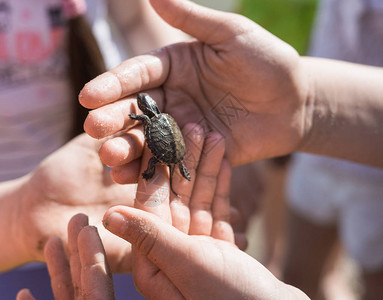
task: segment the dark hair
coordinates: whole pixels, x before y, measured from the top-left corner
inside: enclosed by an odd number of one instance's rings
[[[73,137],[83,132],[83,123],[88,113],[86,109],[79,104],[78,99],[78,94],[85,84],[93,78],[106,71],[104,60],[96,40],[93,34],[90,26],[84,15],[79,15],[68,19],[68,45],[69,67],[69,73],[74,101],[74,119],[71,137]]]

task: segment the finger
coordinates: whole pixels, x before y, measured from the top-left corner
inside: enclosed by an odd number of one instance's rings
[[[240,221],[241,217],[241,215],[238,209],[238,208],[231,206],[230,211],[230,220],[231,224],[233,227]]]
[[[70,268],[73,286],[75,296],[76,300],[81,294],[81,263],[78,251],[78,247],[77,242],[78,235],[83,228],[88,225],[88,217],[83,214],[77,214],[71,219],[68,225],[68,238],[69,256]]]
[[[95,138],[100,139],[111,135],[134,126],[135,122],[134,120],[130,119],[129,114],[132,113],[137,113],[138,109],[136,102],[136,98],[133,96],[117,101],[112,104],[107,105],[95,110],[90,111],[87,117],[84,122],[84,130],[91,136]]]
[[[145,139],[142,126],[136,127],[130,129],[126,134],[107,140],[101,147],[99,151],[99,155],[102,162],[107,166],[112,167],[121,166],[141,157],[143,149],[145,143]]]
[[[123,184],[132,184],[137,183],[140,176],[141,176],[140,172],[141,166],[141,159],[137,159],[125,165],[112,168],[111,173],[111,177],[116,183]]]
[[[218,241],[206,236],[198,238],[186,235],[156,216],[146,212],[125,206],[118,206],[108,210],[104,217],[104,226],[112,232],[131,243],[135,249],[148,258],[177,286],[184,292],[187,298],[198,298],[196,291],[203,292],[207,299],[236,299],[241,292],[243,297],[250,298],[255,294],[244,290],[251,284],[260,290],[258,295],[272,295],[276,288],[283,288],[279,281],[265,268],[258,262],[248,255],[226,242]],[[238,282],[232,282],[250,270],[256,270],[247,274],[241,289],[238,289]],[[152,281],[146,282],[146,288],[150,290]],[[222,284],[229,284],[228,288],[221,290]],[[163,285],[159,293],[163,292],[168,286]],[[173,299],[176,297],[166,297],[165,299]],[[285,292],[280,289],[279,294]],[[209,248],[203,249],[204,245]],[[213,268],[218,265],[218,268]]]
[[[84,123],[84,129],[92,137],[99,139],[113,135],[117,133],[125,131],[137,125],[137,121],[131,119],[129,115],[132,113],[138,114],[142,113],[137,106],[136,95],[132,95],[120,100],[116,99],[110,102],[105,102],[106,105],[94,110],[90,111]],[[163,107],[164,97],[162,89],[152,89],[145,92],[151,95],[154,100],[155,98],[160,110]],[[85,96],[94,90],[84,90]],[[103,80],[102,74],[101,77],[93,80]],[[99,97],[103,96],[101,93]]]
[[[169,182],[169,174],[166,166],[159,163],[154,165],[154,173],[150,179],[144,179],[142,174],[149,168],[149,161],[153,156],[149,148],[145,147],[142,159],[140,175],[138,179],[136,198],[135,200],[134,207],[154,214],[161,217],[168,222],[171,223],[171,217],[169,205],[169,194],[170,189]]]
[[[124,239],[132,244],[134,252],[134,275],[135,284],[139,292],[149,299],[183,299],[181,294],[169,278],[168,274],[174,274],[174,269],[178,270],[180,265],[185,263],[188,244],[185,241],[185,235],[169,224],[160,218],[144,211],[124,206],[117,206],[108,210],[104,216],[103,224],[108,230]],[[174,255],[176,251],[181,255]],[[148,289],[148,282],[150,282],[150,286]]]
[[[179,194],[181,198],[178,197],[172,193],[170,195],[170,207],[173,226],[185,233],[188,233],[190,225],[190,215],[189,204],[196,178],[196,172],[200,158],[201,152],[203,148],[204,136],[203,128],[197,124],[192,123],[184,126],[182,132],[184,137],[186,149],[186,154],[183,160],[187,169],[190,174],[191,182],[183,178],[178,169],[174,172],[173,183],[174,190]]]
[[[248,246],[248,240],[246,234],[241,232],[235,232],[235,244],[240,250],[245,251]]]
[[[138,180],[136,197],[134,207],[138,208],[144,211],[150,212],[156,215],[170,223],[171,219],[169,200],[170,193],[169,188],[169,176],[167,167],[158,163],[154,166],[155,170],[153,176],[148,179],[144,179],[142,175],[149,166],[148,162],[152,159],[153,155],[149,149],[145,147],[142,159],[140,174]],[[144,255],[141,253],[132,245],[133,259],[133,278],[136,286],[141,294],[148,298],[161,298],[160,295],[163,291],[165,294],[163,299],[166,299],[166,292],[163,288],[172,289],[175,294],[176,289],[163,274],[159,271],[157,266]],[[146,289],[147,282],[151,282],[151,289]],[[160,287],[157,286],[159,281],[164,286]],[[155,296],[151,293],[156,289]]]
[[[175,228],[159,217],[144,211],[124,206],[116,206],[111,208],[105,213],[103,221],[104,225],[109,231],[131,243],[139,253],[147,257],[161,269],[169,269],[165,267],[170,261],[173,266],[185,263],[184,258],[187,254],[184,250],[189,248],[189,243],[188,236]],[[180,252],[180,256],[174,256],[174,252]]]
[[[114,299],[114,291],[112,275],[109,265],[107,261],[105,251],[102,243],[97,231],[97,228],[93,226],[87,226],[82,229],[78,235],[78,250],[81,263],[81,294],[86,295],[87,299]]]
[[[241,30],[240,25],[234,26],[232,25],[233,21],[231,20],[241,17],[234,14],[225,13],[201,6],[196,4],[191,1],[165,0],[150,0],[151,4],[158,14],[168,23],[172,26],[179,29],[203,42],[210,44],[216,44],[229,39],[231,37],[237,32]]]
[[[71,273],[69,265],[61,239],[55,237],[50,239],[49,239],[45,246],[44,250],[44,254],[47,264],[48,271],[50,276],[52,289],[55,299],[62,300],[67,300],[74,299],[74,291],[72,283]]]
[[[212,206],[213,216],[213,222],[211,234],[212,237],[217,239],[224,240],[234,243],[234,235],[233,230],[230,223],[230,211],[231,211],[229,198],[230,194],[231,168],[230,163],[226,160],[222,160],[221,167],[218,176],[215,194]]]
[[[16,300],[36,300],[31,293],[29,289],[23,289],[21,290],[17,293]]]
[[[217,179],[224,153],[224,140],[220,134],[213,132],[207,136],[197,171],[197,175],[195,185],[190,203],[190,211],[191,219],[189,233],[191,235],[210,235],[212,227],[213,218],[211,209],[216,187]]]
[[[98,108],[107,104],[112,103],[126,96],[131,95],[137,92],[154,88],[162,85],[168,76],[170,64],[168,53],[165,47],[163,49],[152,53],[135,57],[125,61],[115,68],[107,72],[100,75],[86,84],[79,94],[79,101],[83,106],[91,109]],[[124,125],[120,120],[119,126],[114,126],[114,131]],[[85,128],[91,132],[95,122],[90,126]],[[161,103],[158,103],[160,110],[162,107]],[[104,119],[109,122],[109,119]]]

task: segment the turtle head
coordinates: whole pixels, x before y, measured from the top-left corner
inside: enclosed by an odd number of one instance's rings
[[[142,112],[150,118],[154,117],[155,115],[160,114],[160,112],[156,103],[148,94],[144,93],[139,93],[137,96],[137,102],[138,106]]]

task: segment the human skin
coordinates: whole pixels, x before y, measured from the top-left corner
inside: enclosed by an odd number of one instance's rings
[[[176,180],[176,186],[185,185],[183,199],[171,195],[154,205],[157,196],[156,192],[164,187],[169,190],[167,175],[161,173],[167,169],[160,170],[159,180],[139,183],[135,206],[140,209],[120,205],[111,208],[104,214],[103,223],[106,228],[132,245],[133,251],[133,275],[137,289],[148,299],[182,299],[186,298],[209,299],[287,299],[309,299],[301,291],[278,280],[263,266],[254,259],[237,248],[234,243],[234,234],[229,223],[230,207],[229,200],[230,166],[223,158],[223,141],[210,150],[212,135],[205,140],[204,151],[198,158],[199,146],[194,150],[193,157],[198,159],[189,161],[188,166],[194,179],[190,182]],[[111,275],[101,241],[94,227],[89,227],[87,217],[83,215],[76,215],[70,222],[68,228],[69,256],[67,260],[62,242],[57,238],[51,238],[47,243],[44,251],[51,279],[52,287],[56,299],[114,299]],[[17,300],[34,299],[28,290],[21,290],[18,295]],[[193,165],[197,160],[198,166],[195,171]],[[194,139],[195,144],[202,142]],[[199,126],[193,125],[194,130]],[[171,213],[172,220],[168,219]]]
[[[2,246],[2,255],[0,259],[0,271],[4,271],[31,261],[42,261],[44,243],[53,235],[60,236],[66,242],[66,226],[70,218],[75,214],[81,211],[88,214],[92,223],[97,223],[114,271],[131,271],[131,264],[126,253],[131,251],[124,242],[123,248],[114,246],[118,240],[101,226],[101,217],[107,208],[116,204],[134,205],[133,197],[125,197],[135,193],[136,187],[131,183],[137,183],[138,171],[141,162],[135,160],[126,170],[130,175],[126,186],[120,186],[112,181],[109,175],[110,171],[100,162],[97,153],[100,143],[86,137],[71,142],[44,161],[35,171],[20,178],[0,183],[0,225],[2,229],[0,233],[0,242]],[[131,0],[126,1],[116,0],[108,0],[109,11],[118,28],[126,39],[127,44],[131,45],[131,53],[136,54],[165,45],[170,42],[183,40],[186,36],[172,28],[158,17],[147,2]],[[143,138],[142,131],[138,130],[133,133],[141,139],[135,142],[143,146]],[[52,220],[56,221],[54,226],[50,225]],[[140,43],[136,40],[141,34]],[[126,10],[132,14],[127,17]],[[21,218],[22,222],[15,222]],[[156,34],[161,31],[161,35]]]
[[[285,284],[277,279],[263,266],[250,256],[240,250],[231,243],[207,236],[193,236],[187,235],[170,226],[158,218],[149,215],[145,212],[123,207],[116,207],[109,210],[105,215],[104,222],[109,230],[132,243],[134,248],[143,255],[158,268],[158,272],[150,272],[145,281],[136,282],[137,288],[149,299],[282,299],[308,299],[306,295],[294,287]]]
[[[217,178],[224,152],[224,144],[221,136],[215,133],[208,135],[205,140],[202,128],[195,124],[189,124],[183,129],[184,135],[187,131],[186,145],[187,153],[184,160],[192,178],[191,182],[184,180],[176,171],[174,177],[174,187],[183,198],[179,198],[169,192],[168,172],[166,167],[158,165],[153,179],[147,182],[139,175],[147,166],[147,162],[151,156],[150,151],[146,150],[142,159],[135,160],[120,170],[113,171],[128,184],[121,185],[114,182],[111,178],[109,169],[102,164],[97,154],[100,142],[84,134],[76,138],[45,159],[35,171],[19,179],[1,183],[0,194],[1,209],[0,214],[0,225],[8,229],[0,231],[0,241],[3,246],[0,258],[0,270],[6,270],[31,261],[44,261],[43,252],[44,245],[50,237],[55,236],[62,238],[64,246],[68,245],[66,230],[67,224],[71,217],[80,212],[88,214],[90,222],[97,226],[106,249],[111,267],[114,272],[128,272],[132,270],[131,247],[105,230],[101,223],[102,217],[106,210],[112,206],[120,204],[137,207],[160,215],[182,231],[187,233],[190,227],[195,234],[206,232],[195,225],[203,222],[206,229],[216,220],[222,220],[224,228],[229,228],[230,213],[219,216],[212,216],[209,205],[215,192]],[[203,150],[211,156],[201,155]],[[230,206],[227,195],[226,204]],[[194,184],[200,187],[193,189]],[[137,131],[138,136],[143,131]],[[226,163],[226,169],[230,166]]]
[[[129,56],[138,55],[163,46],[172,43],[183,41],[189,39],[187,35],[180,31],[170,26],[159,17],[155,12],[148,1],[124,0],[108,0],[108,9],[111,19],[110,21],[115,24],[125,43]]]
[[[113,279],[104,248],[96,227],[89,225],[89,221],[87,216],[83,214],[76,214],[70,221],[68,225],[68,243],[69,245],[68,258],[61,238],[53,237],[49,239],[44,248],[44,256],[47,262],[48,269],[51,280],[51,285],[54,296],[56,300],[62,300],[99,299],[101,300],[114,299]],[[17,295],[16,300],[33,300],[35,299],[29,290],[23,289]]]
[[[223,160],[224,144],[222,139],[216,144],[217,133],[211,133],[204,141],[200,126],[194,124],[188,124],[183,131],[192,132],[186,142],[186,146],[189,150],[185,158],[185,162],[192,178],[190,182],[183,179],[177,172],[174,179],[174,188],[180,191],[182,199],[169,192],[169,186],[167,170],[164,166],[157,166],[158,175],[149,181],[139,180],[136,195],[135,205],[139,210],[151,213],[146,215],[150,218],[156,215],[166,223],[186,234],[202,235],[211,236],[216,239],[226,241],[234,247],[234,234],[230,224],[230,206],[229,195],[231,168],[227,161]],[[109,299],[110,293],[113,289],[101,287],[111,286],[110,278],[108,269],[105,265],[105,255],[101,255],[104,251],[96,251],[100,246],[93,247],[94,242],[101,244],[100,240],[88,238],[88,245],[82,243],[82,228],[88,224],[87,218],[76,216],[71,221],[68,228],[69,262],[66,261],[63,245],[57,238],[50,239],[45,248],[45,254],[52,282],[52,287],[57,299]],[[149,279],[152,283],[151,277],[155,277],[160,271],[157,266],[138,251],[133,251],[133,274],[136,284],[144,295],[153,295],[152,289],[146,285]],[[147,150],[144,154],[141,170],[145,170],[150,154]],[[26,290],[19,293],[19,298],[30,296]],[[84,259],[95,264],[93,267],[83,263]],[[116,207],[124,210],[127,206]],[[93,233],[88,229],[86,235]],[[140,241],[136,241],[138,249]],[[90,296],[87,291],[93,292]],[[159,291],[154,291],[157,295]],[[161,288],[156,284],[157,288]]]
[[[46,241],[53,236],[60,236],[66,244],[66,228],[69,220],[76,213],[83,212],[88,214],[92,223],[97,224],[109,255],[111,265],[116,272],[122,269],[131,270],[131,260],[125,253],[130,253],[130,246],[120,241],[104,229],[101,223],[102,216],[107,208],[117,204],[134,205],[134,196],[136,188],[134,184],[120,185],[113,182],[110,176],[109,171],[99,160],[97,153],[100,143],[84,134],[70,142],[49,156],[31,173],[19,179],[1,183],[0,194],[1,209],[0,214],[0,226],[8,230],[0,230],[0,241],[2,248],[0,259],[0,270],[6,270],[31,261],[44,261],[43,250]],[[131,164],[131,168],[135,168],[135,173],[139,171],[140,164]]]
[[[137,109],[134,102],[135,93],[144,90],[154,93],[161,110],[170,113],[181,126],[187,122],[201,122],[218,130],[226,139],[226,156],[233,166],[298,151],[327,155],[381,167],[383,166],[381,133],[383,109],[382,97],[383,93],[383,71],[378,68],[316,58],[300,57],[294,49],[245,17],[204,8],[188,1],[164,0],[152,0],[151,4],[160,16],[171,25],[195,37],[195,41],[171,45],[154,52],[127,60],[119,66],[89,82],[80,93],[80,102],[85,106],[93,109],[84,124],[86,132],[97,139],[122,131],[128,131],[136,125],[127,115]],[[123,145],[116,146],[112,140],[102,146],[100,154],[103,161],[113,167],[129,162],[129,153],[139,147],[128,141]],[[222,116],[214,112],[214,107],[230,92],[248,113],[228,126]]]
[[[140,279],[135,278],[136,288],[148,299],[217,299],[308,299],[306,295],[294,287],[285,284],[274,277],[266,268],[244,252],[240,251],[233,243],[214,237],[218,224],[213,225],[212,235],[198,235],[190,236],[178,230],[159,217],[144,211],[124,206],[116,206],[107,211],[104,217],[104,224],[111,231],[132,244],[137,254],[141,256],[140,263],[136,266],[141,268]],[[57,238],[51,238],[45,248],[45,254],[51,279],[52,288],[56,299],[114,299],[112,279],[101,240],[98,235],[95,227],[88,226],[88,221],[85,215],[76,215],[70,222],[68,228],[70,252],[67,260],[62,242]],[[17,300],[29,300],[34,299],[28,290],[23,290],[18,293]],[[144,258],[151,264],[142,264]]]

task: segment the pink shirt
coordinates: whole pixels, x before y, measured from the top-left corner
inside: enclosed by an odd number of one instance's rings
[[[66,21],[62,12],[61,0],[32,1],[28,0],[10,0],[1,3],[0,12],[0,181],[17,178],[34,169],[38,163],[50,153],[65,143],[68,139],[72,123],[72,104],[75,100],[71,98],[67,72],[68,59],[65,51]]]

